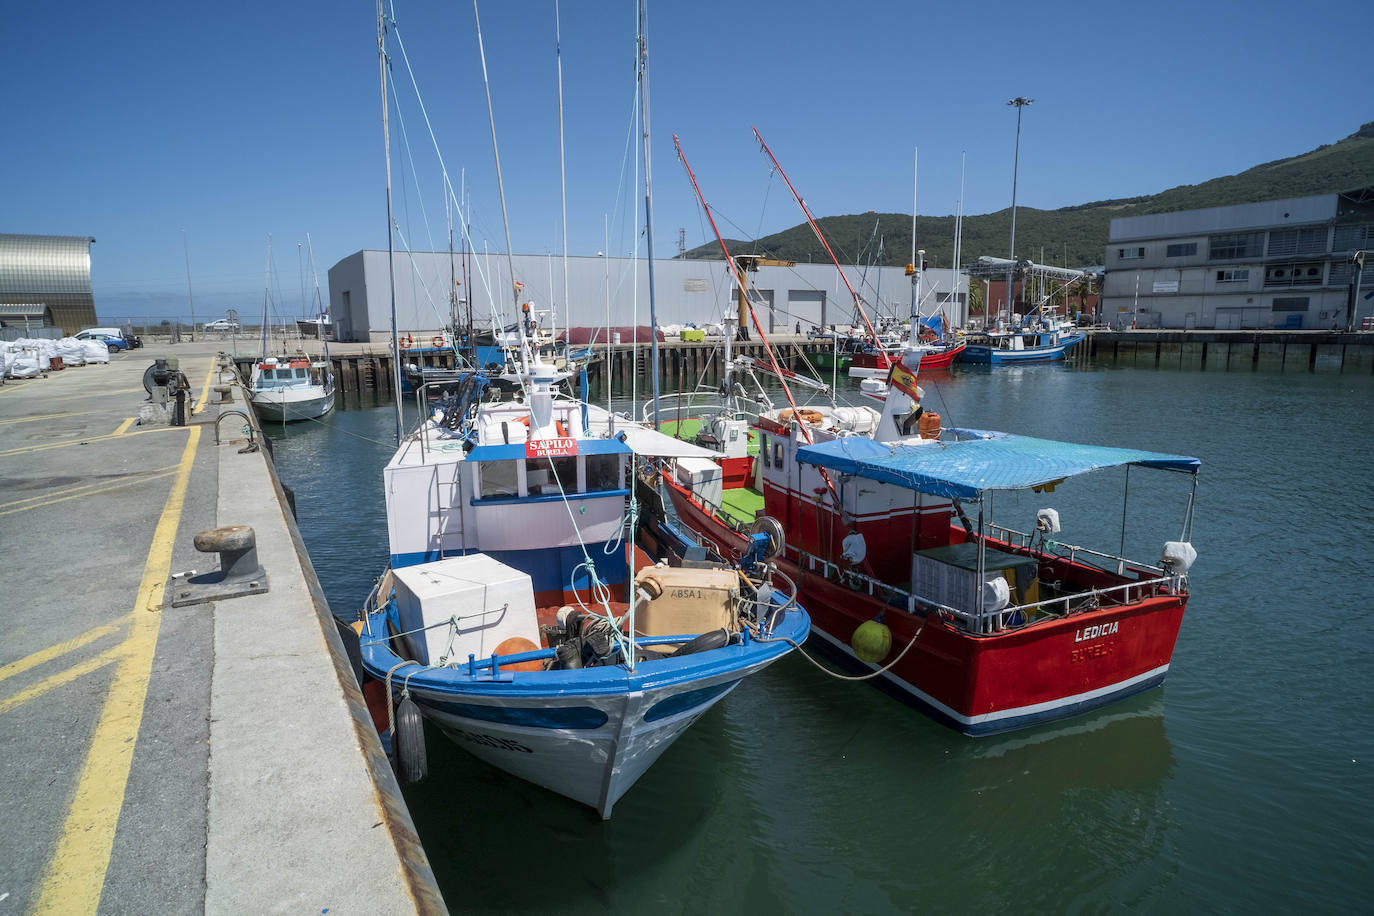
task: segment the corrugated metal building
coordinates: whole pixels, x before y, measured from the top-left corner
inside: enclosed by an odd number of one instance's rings
[[[1104,281],[1102,318],[1118,326],[1236,329],[1273,327],[1318,329],[1345,328],[1352,253],[1374,247],[1374,187],[1370,187],[1332,194],[1205,209],[1119,218],[1111,220]],[[1365,270],[1356,313],[1368,314],[1372,304],[1365,296],[1374,285],[1374,270]]]
[[[69,335],[97,323],[91,281],[90,246],[96,239],[88,237],[0,234],[0,304],[25,306],[22,312],[0,317],[7,325],[43,319],[43,306],[52,323]]]
[[[569,256],[566,306],[561,256],[515,255],[515,278],[522,283],[521,301],[533,300],[540,309],[555,305],[558,326],[624,326],[637,323],[648,324],[649,307],[647,262],[628,258]],[[851,300],[833,265],[799,264],[793,267],[763,267],[750,277],[757,288],[756,309],[765,330],[794,331],[799,323],[805,332],[822,325],[847,325],[854,319]],[[344,258],[328,270],[330,309],[336,337],[348,341],[387,340],[390,333],[390,287],[386,251],[364,250]],[[718,323],[734,302],[734,284],[724,260],[670,260],[654,261],[657,314],[660,325]],[[397,329],[424,341],[450,323],[450,272],[460,276],[459,299],[467,296],[461,285],[461,261],[452,269],[448,252],[395,253]],[[515,320],[511,281],[506,256],[491,254],[470,258],[474,325],[491,328],[493,299],[503,325]],[[912,287],[902,268],[846,268],[846,276],[868,303],[877,303],[879,314],[900,317],[910,314]],[[967,278],[946,268],[925,271],[922,314],[944,311],[950,324],[962,324],[966,317]]]

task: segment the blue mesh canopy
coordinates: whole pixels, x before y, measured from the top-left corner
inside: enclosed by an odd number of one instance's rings
[[[976,499],[985,491],[1031,488],[1101,468],[1132,464],[1196,474],[1201,462],[1195,458],[1130,449],[1075,444],[1022,436],[973,430],[951,430],[960,441],[933,441],[920,445],[883,444],[863,437],[847,437],[800,448],[796,458],[803,463],[892,484],[942,498]]]

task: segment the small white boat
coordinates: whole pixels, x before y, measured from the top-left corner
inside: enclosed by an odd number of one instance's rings
[[[312,361],[304,357],[295,357],[279,360],[273,356],[258,361],[253,367],[249,397],[255,410],[262,420],[281,422],[321,418],[333,410],[335,386],[329,363],[323,360]]]

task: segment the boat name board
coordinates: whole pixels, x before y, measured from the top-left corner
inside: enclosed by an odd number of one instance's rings
[[[573,438],[552,438],[554,439],[532,440],[525,442],[525,453],[527,458],[539,458],[572,457],[578,454],[577,440]]]

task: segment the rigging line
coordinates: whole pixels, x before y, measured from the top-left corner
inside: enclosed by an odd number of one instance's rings
[[[402,141],[410,167],[412,177],[416,178],[416,190],[417,198],[429,242],[430,251],[436,250],[427,212],[418,178],[419,174],[414,161],[401,104],[393,81],[392,86],[392,97],[395,104],[395,113],[401,129]],[[403,199],[406,209],[407,225],[409,225],[408,199],[405,194],[405,173],[402,169],[403,193]],[[443,179],[448,180],[446,174]]]
[[[398,225],[395,230],[401,241],[402,245],[419,287],[423,290],[425,297],[439,322],[440,327],[444,326],[446,322],[441,314],[429,288],[419,269],[407,238]]]

